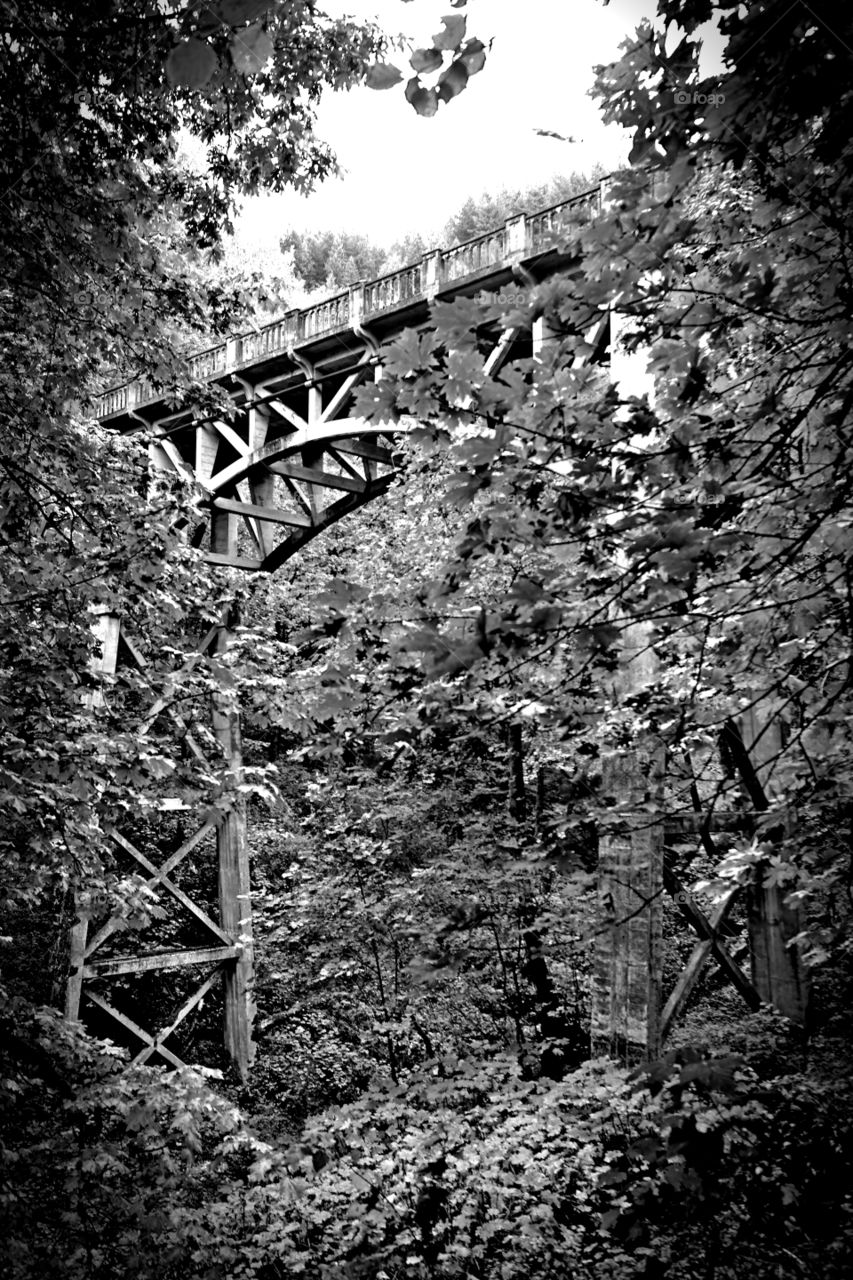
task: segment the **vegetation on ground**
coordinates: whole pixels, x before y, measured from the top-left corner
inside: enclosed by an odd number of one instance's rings
[[[190,384],[180,355],[194,334],[224,336],[244,323],[251,295],[218,274],[216,256],[237,195],[319,180],[333,161],[311,129],[318,92],[360,82],[401,91],[420,115],[448,109],[488,60],[456,2],[429,50],[412,51],[407,85],[381,33],[324,16],[313,1],[162,5],[152,0],[0,3],[4,364],[0,370],[0,840],[4,869],[0,1189],[7,1270],[14,1280],[130,1276],[206,1280],[590,1277],[840,1278],[853,1241],[849,1005],[851,982],[851,214],[851,22],[825,1],[663,0],[595,81],[604,117],[632,130],[631,167],[613,178],[601,216],[553,233],[575,269],[504,299],[439,301],[425,333],[406,333],[385,352],[385,378],[360,393],[359,412],[386,425],[414,415],[404,479],[392,495],[329,533],[268,584],[215,578],[182,536],[196,496],[177,480],[148,487],[142,444],[110,437],[92,422],[94,394],[117,373],[141,373],[170,398],[222,410],[216,387]],[[78,909],[116,913],[127,931],[163,928],[157,894],[114,858],[111,831],[134,823],[168,851],[181,833],[159,804],[168,795],[218,816],[239,800],[224,771],[206,769],[159,720],[138,727],[143,700],[162,695],[202,734],[200,708],[225,684],[245,715],[257,878],[259,1062],[247,1087],[228,1072],[126,1066],[122,1050],[59,1018],[47,988],[64,977],[59,937]],[[613,753],[654,737],[670,760],[668,805],[706,815],[700,843],[673,842],[679,869],[717,896],[735,884],[777,886],[803,923],[794,945],[811,968],[812,1006],[804,1026],[746,1008],[709,968],[662,1057],[634,1071],[586,1056],[596,837],[621,816],[600,782]],[[131,621],[146,663],[94,699],[92,612],[108,607]],[[774,746],[760,797],[739,768],[730,725],[751,711]],[[234,649],[175,671],[228,597],[242,610]],[[613,686],[625,637],[641,633],[660,674],[629,697]],[[501,332],[545,321],[543,348],[486,374],[483,359]],[[700,77],[696,31],[713,18],[727,41],[723,73]],[[215,1062],[213,998],[179,1045],[189,1060]],[[601,323],[614,313],[613,377],[594,360]],[[212,893],[200,848],[181,873],[203,900]],[[632,353],[649,368],[652,395],[619,379]],[[669,915],[665,971],[679,971],[683,944]],[[200,167],[178,145],[184,130],[206,151]],[[745,919],[733,913],[729,943],[741,955]]]

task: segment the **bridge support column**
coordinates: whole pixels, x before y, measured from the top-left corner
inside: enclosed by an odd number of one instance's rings
[[[804,1024],[810,995],[809,973],[801,958],[798,945],[792,941],[801,931],[802,925],[799,910],[785,904],[786,889],[762,882],[769,865],[765,863],[757,868],[759,879],[747,887],[747,908],[752,981],[761,999],[798,1024]],[[739,715],[737,725],[730,726],[730,743],[745,788],[759,811],[768,809],[774,792],[778,794],[773,778],[773,770],[784,749],[781,724],[777,719],[765,723],[753,708]],[[780,819],[780,839],[785,840],[786,815]],[[743,753],[738,748],[738,737]]]
[[[215,470],[216,458],[219,445],[219,438],[215,430],[207,424],[198,424],[195,428],[195,456],[194,469],[196,476],[202,483],[206,482]]]
[[[533,320],[532,331],[532,343],[534,359],[543,360],[553,359],[555,353],[560,340],[560,335],[544,315]]]
[[[89,924],[88,916],[81,903],[78,889],[75,893],[74,909],[75,919],[69,931],[68,946],[68,975],[66,981],[64,1003],[64,1016],[70,1020],[76,1020],[79,1016],[84,976],[85,953],[88,940]],[[101,645],[101,653],[92,659],[90,665],[93,674],[103,676],[113,675],[116,669],[121,622],[119,617],[104,608],[95,613],[92,625],[92,632]],[[104,702],[103,688],[96,687],[85,695],[85,703],[89,710],[102,706]]]
[[[83,984],[83,971],[85,960],[85,952],[88,938],[89,920],[75,894],[75,919],[68,933],[68,960],[69,968],[65,987],[64,1014],[65,1018],[72,1021],[79,1018]]]
[[[663,802],[664,752],[662,744],[650,736],[631,749],[616,752],[604,761],[602,793],[615,799],[614,817],[599,840],[598,905],[592,984],[591,1049],[593,1056],[605,1055],[629,1063],[657,1056],[660,1049],[660,1027],[664,845]],[[636,624],[626,630],[622,670],[617,681],[616,697],[634,693],[654,678],[655,662],[646,628]]]
[[[223,929],[241,948],[238,958],[224,968],[224,1044],[242,1079],[246,1078],[255,1053],[252,1032],[255,1011],[250,872],[245,800],[236,793],[232,805],[217,828],[217,842],[220,921]],[[235,787],[240,783],[242,772],[241,716],[226,693],[218,692],[213,696],[212,711],[214,733],[222,749]],[[225,653],[231,638],[228,627],[223,625],[217,643],[217,653]]]
[[[89,938],[89,923],[78,902],[75,922],[70,932],[70,971],[65,990],[65,1017],[78,1018],[82,994],[143,1044],[133,1061],[144,1062],[156,1054],[176,1067],[183,1064],[165,1043],[223,973],[224,985],[224,1043],[244,1080],[252,1063],[253,971],[249,862],[246,835],[245,802],[238,788],[243,776],[240,714],[226,681],[222,680],[212,696],[212,727],[221,748],[230,785],[225,788],[227,806],[218,825],[206,817],[199,829],[172,851],[161,866],[162,851],[153,844],[150,852],[157,861],[117,832],[111,834],[118,848],[147,873],[147,883],[190,912],[207,932],[207,945],[106,958],[95,953],[116,931],[117,921],[108,919],[100,925],[94,937]],[[107,999],[99,987],[87,983],[129,974],[212,965],[216,966],[184,1002],[174,1018],[152,1034]],[[172,870],[216,828],[220,921],[215,921],[172,880]],[[121,642],[121,655],[144,673],[150,664],[129,635],[122,633],[120,618],[100,612],[93,627],[101,642],[101,654],[93,663],[94,671],[109,675],[115,671]],[[155,696],[139,727],[144,734],[162,716],[171,717],[183,740],[209,772],[213,770],[170,698]],[[228,618],[204,637],[190,663],[208,651],[221,666],[232,636]],[[214,523],[214,551],[233,549],[235,531],[232,519]],[[104,693],[97,687],[85,697],[90,708],[102,704]],[[163,799],[160,806],[163,811],[184,807],[177,799]],[[161,451],[151,450],[154,468],[165,460]]]
[[[239,957],[224,968],[224,1044],[242,1079],[246,1078],[253,1059],[254,982],[249,859],[247,841],[245,800],[235,791],[242,779],[242,745],[240,712],[224,688],[213,694],[211,709],[213,728],[235,787],[234,802],[217,829],[217,843],[220,922],[224,931],[242,948]],[[236,553],[236,516],[218,512],[212,528],[212,551],[231,555]],[[215,654],[224,655],[233,639],[227,617],[216,640]]]

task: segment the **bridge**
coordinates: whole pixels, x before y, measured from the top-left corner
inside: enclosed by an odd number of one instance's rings
[[[96,409],[102,424],[122,432],[145,431],[153,464],[201,485],[204,516],[192,538],[211,564],[271,573],[331,523],[385,492],[395,472],[393,428],[372,426],[352,415],[352,394],[364,381],[382,376],[382,347],[404,329],[428,324],[432,302],[535,282],[567,266],[568,258],[553,249],[555,231],[596,218],[607,193],[603,184],[537,213],[512,218],[499,228],[450,249],[430,251],[418,261],[369,283],[357,284],[329,298],[192,356],[187,365],[193,381],[215,385],[226,398],[226,412],[208,417],[187,405],[170,411],[162,394],[143,382],[132,382],[104,393]],[[542,321],[529,332],[497,333],[485,370],[494,374],[504,361],[534,353],[545,335]],[[606,350],[608,319],[604,316],[597,337],[600,355]]]
[[[509,219],[502,227],[453,248],[428,252],[420,261],[285,316],[189,358],[189,376],[217,393],[220,411],[208,412],[189,399],[175,408],[158,389],[138,380],[107,391],[98,404],[98,419],[114,431],[146,433],[153,467],[171,472],[198,486],[200,520],[190,537],[210,564],[253,572],[273,572],[332,523],[386,492],[398,469],[397,426],[368,424],[353,412],[353,395],[365,381],[382,377],[383,347],[407,328],[429,325],[432,302],[535,283],[572,266],[555,233],[596,218],[608,198],[604,184],[543,210]],[[628,1058],[656,1052],[693,988],[703,967],[712,957],[753,1009],[766,999],[801,1020],[807,995],[805,976],[788,941],[799,929],[786,915],[777,891],[753,895],[750,912],[754,980],[748,980],[727,951],[721,930],[735,895],[708,918],[666,866],[663,763],[659,748],[642,744],[613,764],[605,789],[627,799],[623,830],[600,840],[599,877],[603,907],[598,926],[593,980],[592,1049]],[[252,1064],[253,976],[249,865],[244,804],[237,798],[217,819],[205,815],[190,832],[175,826],[169,850],[112,831],[114,849],[196,927],[196,940],[145,953],[121,954],[118,921],[89,921],[80,911],[72,932],[65,1014],[76,1019],[85,1001],[136,1046],[135,1061],[159,1060],[181,1066],[170,1040],[220,980],[224,986],[226,1048],[244,1077]],[[148,1029],[107,990],[110,981],[183,969],[194,979],[183,1001],[158,1028]],[[666,1002],[660,990],[663,890],[668,892],[699,941]],[[772,772],[772,734],[747,718],[735,728],[749,794],[761,794]],[[101,643],[100,672],[109,681],[123,663],[144,669],[146,660],[120,617],[104,614],[97,623]],[[549,333],[543,318],[529,328],[496,331],[483,361],[486,374],[496,374],[505,361],[538,354]],[[238,780],[242,766],[239,713],[222,698],[213,698],[212,725],[228,770]],[[217,871],[218,910],[188,893],[179,884],[179,867],[205,855]],[[170,719],[185,746],[215,772],[179,711],[160,696],[140,718],[140,734]],[[623,689],[649,678],[647,643],[623,654]],[[589,341],[592,360],[613,358],[613,317],[604,314]],[[228,645],[226,618],[204,636],[189,664]],[[179,802],[165,800],[164,821],[173,817]],[[649,816],[650,785],[661,811]]]

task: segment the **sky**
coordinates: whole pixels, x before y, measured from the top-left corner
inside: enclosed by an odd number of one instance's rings
[[[438,248],[444,225],[469,196],[534,185],[562,173],[589,173],[598,162],[610,170],[627,161],[630,137],[616,126],[605,127],[589,92],[594,80],[593,66],[616,60],[621,42],[657,10],[655,0],[487,0],[467,0],[468,35],[493,42],[484,70],[472,77],[465,91],[430,118],[419,117],[403,96],[403,83],[382,92],[361,86],[347,92],[327,93],[318,110],[318,134],[334,149],[346,177],[327,180],[308,198],[291,193],[251,201],[237,224],[237,239],[246,246],[273,247],[285,230],[344,230],[365,234],[376,243],[387,246],[416,231]],[[448,0],[325,0],[324,9],[332,15],[377,20],[386,32],[411,35],[414,48],[431,45],[431,35],[441,29],[441,17],[454,12]],[[701,71],[706,75],[721,68],[719,33],[710,28],[705,34]],[[539,128],[575,138],[571,143],[536,135]],[[407,53],[395,59],[407,73]]]
[[[472,78],[467,89],[430,119],[418,116],[404,98],[402,84],[383,92],[360,87],[345,93],[329,93],[320,105],[318,134],[332,146],[347,176],[343,180],[329,179],[308,199],[291,193],[252,201],[238,222],[238,238],[246,243],[273,243],[288,226],[303,230],[335,229],[363,233],[379,244],[390,244],[410,232],[419,232],[438,245],[443,225],[469,195],[538,183],[560,173],[590,171],[597,161],[612,169],[628,157],[628,138],[619,128],[605,128],[589,95],[595,64],[615,60],[620,43],[655,6],[650,0],[612,0],[606,8],[600,0],[468,0],[468,34],[494,40],[484,70]],[[377,19],[386,31],[411,34],[415,46],[431,44],[430,35],[441,29],[441,16],[454,12],[447,0],[326,0],[325,9],[331,14]],[[535,129],[547,129],[579,139],[574,144],[537,136]]]

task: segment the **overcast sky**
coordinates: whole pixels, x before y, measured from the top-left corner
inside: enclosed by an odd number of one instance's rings
[[[431,118],[419,117],[403,97],[402,84],[383,92],[360,87],[348,93],[328,94],[319,111],[319,134],[333,147],[347,176],[342,180],[329,179],[312,197],[289,195],[252,202],[240,220],[240,239],[274,242],[286,227],[319,230],[330,228],[364,233],[387,245],[409,232],[420,231],[437,244],[443,224],[469,195],[532,184],[562,172],[589,171],[597,160],[610,169],[625,160],[629,148],[626,135],[613,127],[605,129],[588,94],[593,81],[593,66],[617,58],[619,44],[656,6],[649,0],[584,0],[468,0],[468,33],[494,43],[483,71],[471,79],[468,88]],[[377,18],[386,31],[410,33],[416,46],[431,43],[429,35],[441,29],[441,16],[453,12],[447,0],[325,0],[328,13]],[[536,129],[549,129],[581,140],[572,144],[537,136]],[[398,63],[407,71],[403,54]]]

